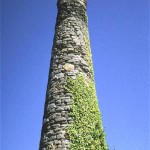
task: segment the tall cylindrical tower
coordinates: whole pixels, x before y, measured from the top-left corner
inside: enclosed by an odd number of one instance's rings
[[[57,4],[58,10],[57,20],[56,24],[54,40],[52,51],[50,68],[47,88],[46,97],[43,120],[42,131],[41,130],[40,150],[69,150],[67,149],[76,150],[106,150],[107,148],[105,141],[105,137],[100,114],[98,106],[98,102],[96,96],[94,80],[93,75],[93,68],[92,63],[87,21],[86,8],[86,0],[58,0]]]

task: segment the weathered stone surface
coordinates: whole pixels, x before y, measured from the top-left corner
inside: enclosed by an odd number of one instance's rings
[[[87,66],[89,66],[87,62],[83,59],[81,59],[81,65],[89,67]]]
[[[57,74],[53,77],[57,79],[62,78],[64,77],[64,73],[61,73]]]
[[[65,138],[63,134],[60,134],[56,136],[58,140],[63,139]]]
[[[63,67],[66,71],[70,71],[74,70],[74,65],[72,64],[66,63]]]
[[[52,136],[51,135],[49,139],[51,140],[55,140],[56,139],[56,135]]]

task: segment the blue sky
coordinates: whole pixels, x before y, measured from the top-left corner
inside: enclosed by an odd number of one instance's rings
[[[88,6],[89,28],[95,75],[96,87],[99,104],[103,120],[103,125],[105,129],[108,144],[111,150],[142,150],[149,150],[148,143],[149,145],[149,117],[148,72],[149,67],[148,62],[149,53],[148,48],[148,0],[88,0]],[[37,150],[39,144],[43,112],[48,75],[51,50],[54,33],[54,29],[56,17],[56,0],[2,0],[2,52],[1,56],[2,60],[2,103],[1,108],[2,116],[1,120],[2,126],[2,150]]]

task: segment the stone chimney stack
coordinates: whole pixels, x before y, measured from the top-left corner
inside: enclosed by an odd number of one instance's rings
[[[87,21],[86,6],[87,0],[58,0],[57,2],[58,12],[55,30],[55,33],[52,51],[49,75],[47,87],[46,98],[44,110],[43,122],[41,134],[40,145],[39,150],[95,150],[107,150],[106,142],[100,114],[98,106],[98,102],[96,96],[92,62],[90,46]]]

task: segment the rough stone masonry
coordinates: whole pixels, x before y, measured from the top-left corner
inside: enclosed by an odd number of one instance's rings
[[[39,150],[66,150],[70,149],[71,142],[69,137],[66,132],[66,129],[71,126],[74,121],[70,114],[72,110],[72,94],[65,91],[65,86],[67,77],[75,81],[78,75],[82,75],[86,80],[91,79],[94,83],[93,77],[93,73],[90,48],[87,22],[86,7],[86,0],[58,0],[57,2],[58,12],[53,46],[52,51],[50,68],[47,88],[46,97],[43,120]]]

